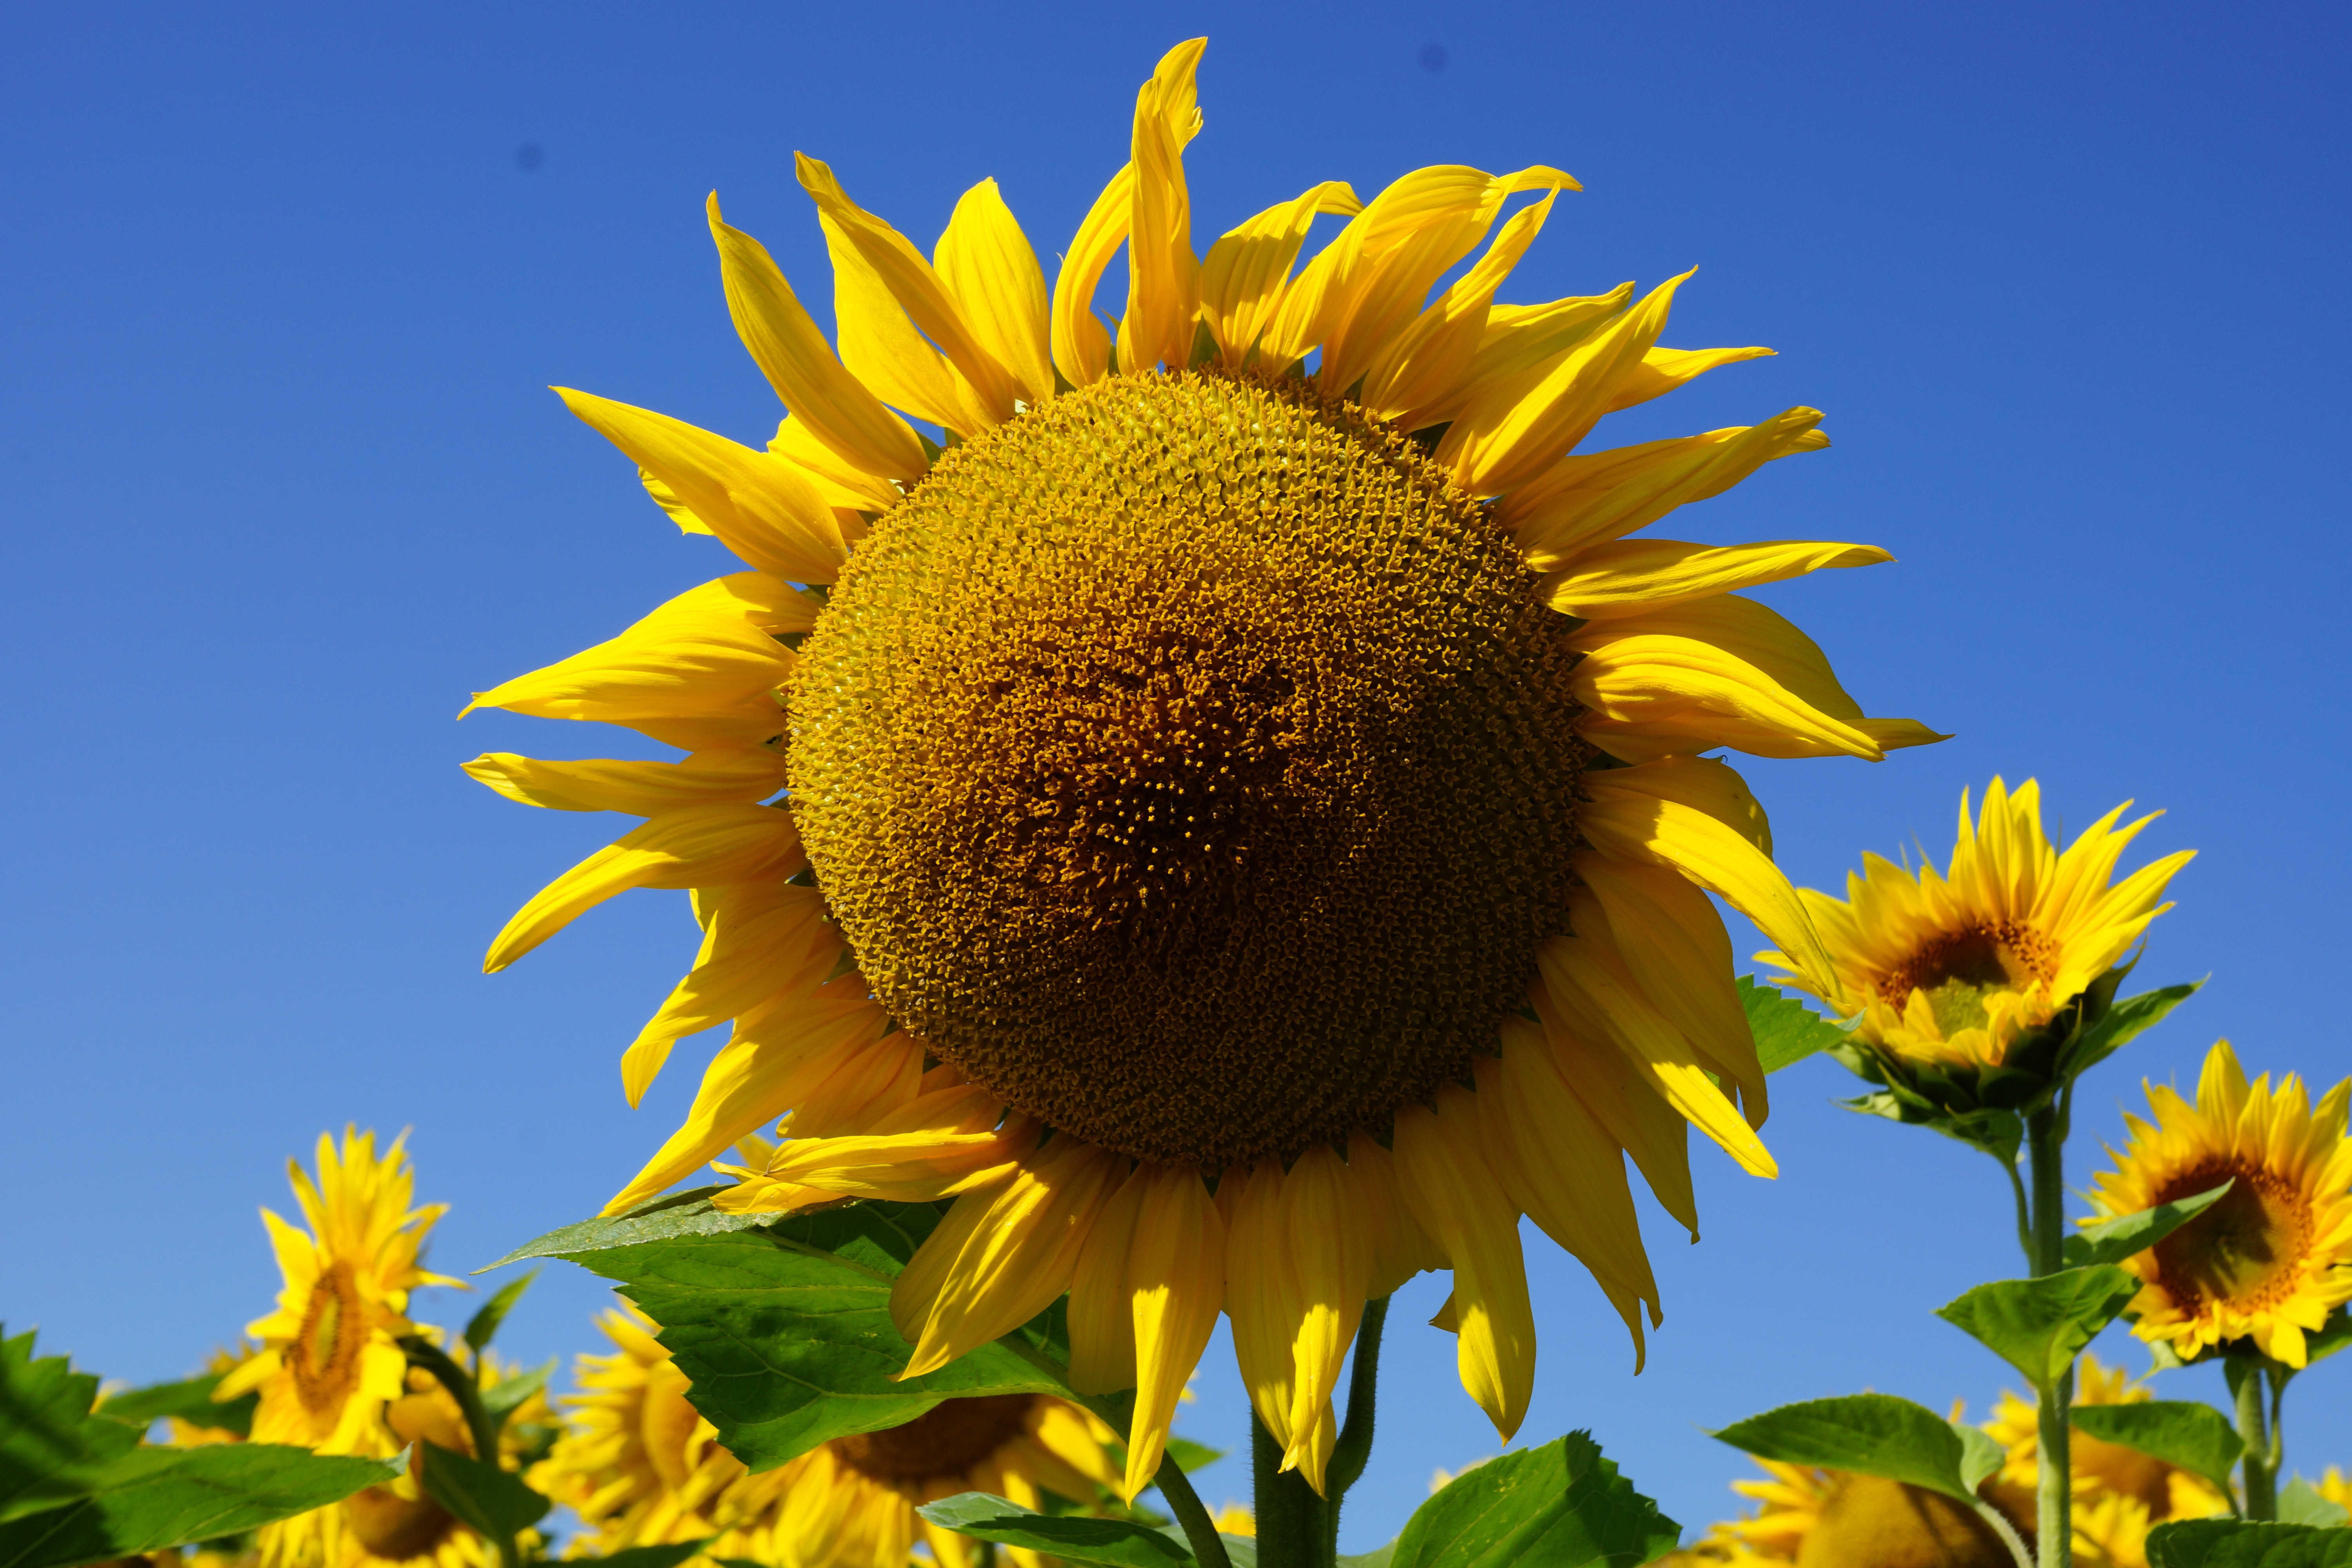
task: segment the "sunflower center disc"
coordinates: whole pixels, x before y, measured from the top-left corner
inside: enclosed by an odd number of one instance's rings
[[[1060,397],[949,453],[857,550],[810,637],[790,693],[792,803],[820,882],[868,982],[894,1018],[1007,1101],[1059,1129],[1139,1158],[1213,1167],[1283,1155],[1370,1127],[1460,1074],[1525,995],[1538,942],[1565,928],[1583,744],[1574,731],[1568,621],[1544,607],[1512,543],[1408,441],[1292,382],[1152,374],[1115,378]]]
[[[1019,1394],[947,1400],[916,1419],[894,1428],[836,1439],[832,1446],[837,1458],[853,1469],[884,1482],[918,1481],[961,1476],[1024,1430],[1037,1395]]]

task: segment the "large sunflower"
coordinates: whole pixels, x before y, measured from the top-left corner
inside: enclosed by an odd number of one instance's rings
[[[2290,1073],[2273,1089],[2266,1074],[2250,1086],[2228,1042],[2222,1040],[2208,1054],[2193,1106],[2168,1086],[2147,1086],[2155,1124],[2126,1115],[2131,1142],[2095,1180],[2090,1225],[2234,1182],[2226,1196],[2125,1265],[2146,1282],[2128,1310],[2137,1334],[2187,1360],[2223,1342],[2246,1339],[2273,1360],[2298,1369],[2306,1363],[2305,1334],[2320,1328],[2332,1310],[2352,1299],[2352,1139],[2346,1134],[2352,1079],[2338,1084],[2313,1109],[2302,1081]]]
[[[410,1290],[426,1284],[458,1285],[417,1266],[418,1248],[446,1205],[412,1206],[413,1173],[400,1138],[378,1159],[373,1134],[347,1128],[339,1152],[331,1137],[322,1132],[316,1146],[317,1180],[289,1160],[289,1175],[310,1232],[299,1230],[268,1209],[262,1211],[285,1281],[275,1312],[247,1325],[263,1348],[224,1376],[213,1397],[223,1402],[257,1389],[259,1396],[250,1435],[255,1442],[293,1444],[325,1453],[387,1457],[400,1447],[382,1419],[385,1405],[404,1394],[408,1362],[396,1341],[417,1331],[404,1315]]]
[[[1802,632],[1736,589],[1887,558],[1874,547],[1791,542],[1720,547],[1626,536],[1822,439],[1801,406],[1757,425],[1571,456],[1601,418],[1761,349],[1658,348],[1675,288],[1504,306],[1495,293],[1572,179],[1556,170],[1421,169],[1365,203],[1329,181],[1240,224],[1196,258],[1181,150],[1197,130],[1197,41],[1172,49],[1137,96],[1131,159],[1093,204],[1051,289],[992,180],[967,192],[929,260],[811,158],[798,162],[835,266],[838,357],[760,244],[709,212],[735,325],[791,413],[764,453],[627,405],[566,391],[572,410],[624,450],[680,527],[714,534],[754,568],[682,594],[610,641],[477,696],[474,706],[621,723],[690,753],[679,763],[482,757],[468,771],[519,801],[648,819],[531,899],[491,946],[494,971],[624,888],[691,888],[704,938],[697,963],[623,1058],[633,1102],[680,1037],[734,1020],[685,1124],[609,1206],[625,1211],[781,1117],[789,1141],[731,1203],[779,1210],[854,1195],[960,1200],[898,1281],[892,1307],[920,1374],[1017,1326],[1066,1290],[1079,1386],[1138,1389],[1126,1490],[1150,1480],[1177,1396],[1223,1310],[1260,1418],[1317,1486],[1335,1435],[1331,1394],[1364,1304],[1424,1268],[1452,1268],[1462,1380],[1506,1436],[1526,1410],[1536,1343],[1517,1224],[1523,1212],[1587,1264],[1638,1341],[1658,1305],[1622,1163],[1629,1151],[1669,1212],[1694,1229],[1685,1122],[1763,1174],[1765,1093],[1710,890],[1747,913],[1823,988],[1832,972],[1744,784],[1703,750],[1867,757],[1937,737],[1912,721],[1868,719]],[[1097,281],[1124,243],[1129,298],[1115,331],[1092,313]],[[1352,220],[1293,275],[1318,213]],[[1429,297],[1502,218],[1485,256]]]
[[[1803,953],[1765,952],[1759,958],[1791,971],[1783,980],[1822,998],[1841,1017],[1860,1014],[1863,1037],[1900,1056],[1937,1063],[1998,1065],[2020,1033],[2042,1025],[2117,961],[2156,916],[2172,906],[2158,903],[2169,879],[2195,853],[2177,851],[2109,885],[2122,851],[2156,814],[2117,827],[2128,801],[2088,826],[2062,855],[2042,833],[2037,781],[2029,780],[2012,795],[1996,776],[1986,795],[1979,821],[1971,823],[1967,791],[1962,794],[1958,835],[1946,873],[1924,861],[1916,873],[1865,852],[1864,874],[1848,876],[1848,900],[1842,901],[1807,888],[1800,891],[1834,963],[1826,987]]]

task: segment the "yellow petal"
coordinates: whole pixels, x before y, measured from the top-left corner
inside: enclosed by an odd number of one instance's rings
[[[468,775],[511,800],[548,808],[581,812],[614,810],[647,817],[685,805],[735,801],[762,801],[784,787],[785,759],[772,751],[748,749],[698,753],[678,763],[621,760],[546,761],[509,753],[487,753],[461,765]]]
[[[1133,175],[1131,163],[1121,167],[1097,198],[1068,247],[1055,281],[1052,303],[1052,353],[1059,374],[1074,386],[1088,385],[1108,374],[1112,341],[1110,332],[1093,312],[1092,302],[1102,275],[1126,238],[1131,215]]]
[[[879,280],[922,336],[935,346],[971,393],[971,404],[992,424],[1011,417],[1019,391],[1012,374],[983,344],[948,287],[911,243],[887,223],[858,206],[845,194],[827,164],[795,153],[799,181],[817,204],[830,240],[835,232]],[[835,256],[837,272],[842,261],[837,249]]]
[[[1668,751],[1695,752],[1722,744],[1760,755],[1787,757],[1843,753],[1878,762],[1884,753],[1871,735],[1811,708],[1757,668],[1711,644],[1686,637],[1651,634],[1619,635],[1612,621],[1587,627],[1571,645],[1587,653],[1571,678],[1570,689],[1597,721],[1579,725],[1588,738],[1623,757],[1626,749],[1612,744],[1612,734],[1658,734]]]
[[[845,367],[888,405],[962,436],[973,435],[995,423],[998,417],[973,398],[970,386],[913,324],[881,273],[858,248],[842,225],[821,211],[820,223],[835,273],[835,302],[840,356]]]
[[[1708,370],[1728,363],[1775,355],[1775,350],[1753,346],[1696,351],[1651,348],[1620,382],[1605,412],[1617,412],[1665,395]]]
[[[796,829],[787,811],[759,805],[730,803],[685,807],[652,819],[572,868],[533,897],[505,926],[485,957],[485,972],[496,973],[529,952],[586,910],[627,889],[711,886],[769,877],[781,881],[807,865]]]
[[[538,716],[633,724],[645,719],[729,715],[762,704],[777,720],[770,733],[782,730],[781,714],[770,694],[790,676],[795,657],[768,635],[735,617],[712,616],[696,620],[675,618],[633,627],[617,637],[478,694],[459,716],[480,708],[500,708]]]
[[[1537,1341],[1517,1229],[1518,1212],[1481,1154],[1477,1111],[1470,1092],[1450,1083],[1440,1089],[1436,1110],[1419,1105],[1407,1106],[1395,1118],[1394,1144],[1401,1190],[1419,1222],[1444,1250],[1452,1262],[1458,1325],[1457,1366],[1465,1389],[1487,1414],[1506,1443],[1523,1422],[1532,1388]]]
[[[768,451],[775,458],[794,466],[816,490],[822,502],[835,511],[837,526],[844,509],[858,511],[886,511],[901,499],[901,492],[892,480],[866,473],[846,462],[822,442],[810,426],[789,416],[781,421],[776,433],[768,444]],[[856,526],[861,531],[864,525],[861,518]],[[853,531],[845,528],[845,540]]]
[[[918,1250],[894,1286],[890,1309],[898,1331],[916,1345],[908,1367],[898,1377],[919,1376],[1022,1325],[1064,1293],[1073,1279],[1080,1247],[1117,1178],[1116,1156],[1079,1139],[1058,1137],[999,1186],[963,1194]]]
[[[1035,255],[992,178],[974,185],[960,200],[935,249],[934,266],[980,346],[1009,372],[1026,404],[1034,407],[1055,390],[1049,350],[1049,316],[1046,289]]]
[[[681,500],[674,490],[651,471],[640,466],[637,470],[639,480],[650,497],[684,533],[709,536],[713,533],[711,527]]]
[[[1800,406],[1756,426],[1730,427],[1684,437],[1561,458],[1549,469],[1503,498],[1494,512],[1499,525],[1514,531],[1529,565],[1539,573],[1559,570],[1587,546],[1637,531],[1683,505],[1721,494],[1769,460],[1830,445],[1815,428],[1822,416],[1819,411]]]
[[[997,1125],[1003,1108],[978,1085],[919,1096],[875,1121],[869,1131],[791,1139],[770,1159],[765,1176],[833,1194],[900,1202],[929,1202],[966,1188],[992,1184],[971,1180],[981,1172],[1004,1170],[1034,1151],[1041,1128],[1034,1120],[1017,1115]]]
[[[1450,393],[1415,416],[1424,423],[1450,422],[1493,388],[1532,371],[1622,313],[1633,296],[1630,281],[1603,296],[1568,298],[1533,306],[1490,305],[1481,339],[1467,371]]]
[[[1418,1274],[1447,1267],[1443,1253],[1425,1234],[1404,1204],[1397,1185],[1392,1155],[1367,1132],[1360,1130],[1350,1135],[1347,1166],[1352,1210],[1370,1226],[1372,1241],[1372,1268],[1366,1293],[1369,1300],[1389,1296]]]
[[[1505,493],[1544,471],[1581,440],[1610,406],[1626,378],[1636,371],[1664,327],[1675,291],[1692,274],[1686,272],[1658,287],[1637,306],[1551,357],[1515,375],[1492,379],[1465,407],[1435,450],[1436,461],[1451,469],[1460,486],[1474,494]]]
[[[668,488],[728,547],[751,565],[797,583],[830,583],[837,574],[846,551],[831,510],[797,469],[758,450],[651,411],[561,387],[555,389],[570,409]]]
[[[1225,1307],[1232,1322],[1236,1362],[1258,1418],[1276,1442],[1286,1448],[1292,1441],[1293,1376],[1292,1333],[1296,1291],[1280,1222],[1282,1173],[1279,1163],[1267,1160],[1250,1171],[1228,1171],[1220,1184],[1216,1202],[1226,1221]]]
[[[1417,316],[1367,373],[1360,402],[1370,413],[1412,430],[1430,422],[1426,411],[1441,405],[1465,379],[1481,341],[1493,296],[1540,230],[1558,195],[1553,191],[1507,221],[1481,260]]]
[[[1197,1171],[1183,1167],[1146,1165],[1137,1174],[1145,1183],[1136,1230],[1126,1258],[1135,1351],[1136,1391],[1121,1494],[1131,1500],[1156,1475],[1178,1402],[1213,1331],[1223,1298],[1226,1239],[1223,1222]]]
[[[837,929],[827,923],[823,898],[817,889],[764,881],[736,884],[718,889],[700,956],[623,1055],[624,1091],[632,1109],[639,1103],[675,1041],[750,1012],[776,993],[822,982],[842,951]]]
[[[1578,552],[1569,568],[1548,574],[1539,589],[1556,611],[1589,619],[1629,616],[1682,602],[1780,581],[1827,568],[1854,567],[1892,561],[1891,553],[1874,546],[1788,540],[1717,548],[1665,539],[1601,542]]]
[[[723,283],[730,314],[744,343],[780,398],[814,438],[847,466],[866,474],[912,486],[928,467],[915,433],[841,363],[764,247],[757,240],[724,224],[715,191],[708,200],[708,218],[720,256]]]
[[[1070,1386],[1081,1394],[1102,1394],[1134,1386],[1136,1376],[1135,1320],[1128,1281],[1128,1257],[1137,1231],[1150,1166],[1139,1166],[1108,1199],[1081,1246],[1067,1303]]]
[[[1279,1222],[1299,1289],[1299,1316],[1292,1335],[1293,1383],[1291,1419],[1294,1439],[1285,1457],[1284,1468],[1299,1468],[1319,1496],[1324,1490],[1323,1461],[1328,1451],[1297,1440],[1332,1401],[1345,1358],[1354,1341],[1367,1296],[1373,1262],[1373,1236],[1355,1207],[1344,1162],[1326,1145],[1315,1145],[1301,1153],[1283,1178]]]
[[[1129,295],[1118,332],[1119,365],[1130,373],[1162,363],[1178,370],[1189,362],[1199,300],[1200,266],[1191,246],[1189,195],[1181,151],[1200,121],[1194,77],[1206,40],[1199,37],[1176,46],[1163,57],[1151,78],[1139,89],[1133,120],[1129,246]]]
[[[1695,1196],[1687,1159],[1687,1123],[1657,1093],[1622,1052],[1607,1043],[1607,1029],[1579,993],[1558,994],[1539,977],[1528,993],[1559,1075],[1612,1139],[1631,1155],[1663,1207],[1698,1240]]]
[[[1354,215],[1363,208],[1347,183],[1326,180],[1295,199],[1268,208],[1223,235],[1213,246],[1203,264],[1202,292],[1205,317],[1220,346],[1224,365],[1240,369],[1281,302],[1291,268],[1317,215]]]

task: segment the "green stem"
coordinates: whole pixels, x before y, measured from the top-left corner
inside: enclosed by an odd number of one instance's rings
[[[2279,1435],[2274,1423],[2267,1421],[2264,1402],[2264,1374],[2261,1358],[2250,1353],[2231,1354],[2225,1363],[2225,1373],[2234,1397],[2238,1431],[2245,1446],[2241,1466],[2246,1518],[2252,1521],[2274,1521],[2277,1517],[2276,1485],[2280,1455]]]
[[[2041,1568],[2072,1568],[2071,1407],[2074,1370],[2071,1362],[2055,1380],[2037,1390],[2037,1556]],[[2054,1273],[2063,1268],[2063,1122],[2060,1110],[2046,1107],[2027,1119],[2032,1186],[2030,1268],[2035,1277]]]
[[[1262,1568],[1330,1568],[1332,1533],[1328,1507],[1297,1470],[1282,1471],[1283,1447],[1252,1412],[1252,1451],[1257,1553]]]
[[[1194,1488],[1172,1455],[1164,1454],[1154,1480],[1184,1532],[1201,1568],[1231,1568],[1229,1555],[1211,1517]]]
[[[445,1352],[421,1336],[411,1336],[398,1341],[411,1364],[428,1371],[446,1388],[459,1406],[474,1447],[474,1458],[492,1465],[499,1464],[497,1429],[481,1402],[477,1382]],[[493,1539],[502,1568],[520,1568],[521,1558],[518,1543],[509,1534]]]
[[[1336,1560],[1339,1523],[1344,1496],[1361,1477],[1372,1445],[1376,1407],[1375,1394],[1381,1336],[1390,1299],[1384,1297],[1367,1303],[1356,1341],[1345,1421],[1326,1469],[1327,1518],[1331,1560]]]
[[[2018,1241],[2031,1268],[2036,1257],[2034,1235],[2027,1191],[2015,1163],[2012,1159],[2003,1166],[2012,1190],[2015,1211]]]

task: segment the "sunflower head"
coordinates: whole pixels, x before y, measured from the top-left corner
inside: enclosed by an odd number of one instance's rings
[[[1663,1561],[1671,1564],[1800,1565],[1808,1568],[1972,1568],[2011,1564],[2013,1560],[1998,1536],[1976,1513],[1937,1493],[1881,1478],[1757,1459],[1768,1479],[1734,1481],[1733,1489],[1759,1502],[1758,1510],[1737,1521],[1716,1523],[1702,1541]],[[2027,1531],[2032,1527],[2004,1498],[1992,1500]]]
[[[389,1455],[399,1446],[382,1421],[383,1407],[404,1393],[408,1363],[396,1341],[416,1331],[405,1315],[410,1290],[424,1284],[462,1286],[419,1266],[420,1246],[445,1205],[412,1206],[413,1173],[400,1139],[378,1158],[373,1135],[347,1128],[340,1149],[323,1133],[316,1148],[317,1178],[289,1161],[289,1175],[308,1231],[263,1210],[285,1282],[275,1312],[247,1326],[263,1349],[228,1373],[215,1391],[216,1400],[259,1391],[251,1438],[257,1442],[297,1444],[328,1453]]]
[[[1924,858],[1916,872],[1866,853],[1862,874],[1850,875],[1844,901],[1809,889],[1800,890],[1834,965],[1826,985],[1780,952],[1759,955],[1790,971],[1782,980],[1818,995],[1841,1017],[1857,1016],[1859,1039],[1906,1066],[1965,1077],[2007,1067],[2048,1069],[2054,1048],[2044,1029],[2099,984],[2167,904],[2158,902],[2171,877],[2194,855],[2181,850],[2113,881],[2120,855],[2155,814],[2118,826],[2128,802],[2093,823],[2061,853],[2042,833],[2037,782],[2030,780],[2013,793],[1996,776],[1975,819],[1964,791],[1954,849],[1944,872]]]
[[[2352,1079],[2337,1084],[2314,1108],[2299,1078],[2289,1073],[2273,1089],[2267,1074],[2249,1084],[2228,1042],[2221,1041],[2207,1056],[2193,1105],[2166,1085],[2147,1087],[2153,1122],[2127,1115],[2130,1142],[2095,1182],[2092,1224],[2232,1184],[2227,1194],[2126,1264],[2144,1283],[2127,1311],[2139,1336],[2187,1361],[2239,1340],[2289,1368],[2306,1364],[2305,1338],[2352,1296],[2352,1139],[2346,1135]]]

